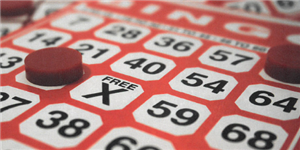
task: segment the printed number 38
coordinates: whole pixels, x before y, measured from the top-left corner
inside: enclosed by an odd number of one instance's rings
[[[81,119],[74,119],[70,121],[69,125],[65,125],[60,127],[58,131],[59,134],[65,137],[75,137],[81,134],[83,129],[87,128],[91,125],[90,124],[88,121]],[[47,125],[44,124],[44,120],[40,119],[38,119],[35,124],[41,128],[48,129],[54,128],[58,126],[59,126],[60,122],[68,118],[68,114],[62,111],[52,111],[48,113],[53,116],[53,115],[57,115],[61,116],[57,118],[56,117],[52,117],[49,119],[53,122],[51,123],[53,124]],[[67,130],[68,129],[74,129],[74,132],[72,133],[68,133]],[[81,123],[78,127],[77,123]]]

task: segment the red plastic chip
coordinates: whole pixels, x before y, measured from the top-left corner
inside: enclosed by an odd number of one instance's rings
[[[36,84],[46,86],[55,86],[68,84],[76,81],[83,76],[82,58],[81,54],[77,51],[69,48],[57,47],[53,48],[47,48],[36,51],[29,54],[25,59],[25,65],[26,77],[29,82]]]
[[[280,81],[290,83],[300,83],[300,46],[292,45],[282,45],[280,46],[273,47],[268,51],[265,67],[265,72],[270,76]]]
[[[16,16],[26,14],[31,12],[34,8],[34,6],[33,1],[29,0],[25,1],[5,0],[7,1],[0,1],[1,9],[1,16]]]

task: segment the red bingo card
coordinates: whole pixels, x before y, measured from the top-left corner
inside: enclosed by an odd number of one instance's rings
[[[255,149],[300,149],[300,42],[299,1],[261,1],[257,0],[252,3],[244,1],[127,1],[76,1],[53,13],[1,38],[0,68],[1,72],[0,110],[1,116],[1,148],[5,150],[12,149],[55,149],[76,150],[80,149],[115,150],[162,150]]]

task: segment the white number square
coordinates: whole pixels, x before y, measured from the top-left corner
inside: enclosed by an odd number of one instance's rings
[[[8,86],[4,86],[0,87],[0,93],[1,97],[0,106],[0,114],[1,112],[0,118],[0,122],[5,122],[10,121],[17,117],[40,102],[40,100],[39,95],[25,91],[23,90]]]
[[[108,133],[101,139],[95,144],[91,147],[88,149],[93,150],[97,149],[102,150],[106,149],[107,150],[111,150],[119,148],[133,150],[157,150],[161,149],[162,150],[174,150],[173,146],[170,142],[150,134],[144,132],[133,128],[131,127],[122,127],[120,128],[115,128]]]
[[[33,31],[14,40],[13,39],[13,44],[22,47],[27,48],[33,50],[37,50],[50,47],[54,47],[59,46],[68,41],[72,39],[71,35],[69,34],[53,30],[47,29],[38,29]]]
[[[177,97],[167,94],[162,94],[158,95],[154,95],[143,104],[137,109],[133,113],[134,117],[136,121],[149,126],[160,130],[177,136],[180,135],[189,135],[194,133],[209,116],[211,114],[206,106]]]
[[[44,108],[20,124],[19,128],[21,133],[42,142],[50,145],[57,148],[63,148],[72,147],[76,146],[97,129],[102,125],[101,117],[95,114],[64,103],[59,104],[55,104],[49,105]]]
[[[1,48],[0,55],[0,74],[5,74],[9,73],[14,70],[18,68],[24,64],[24,60],[27,55],[27,53],[22,52],[8,48]]]
[[[250,71],[260,58],[257,54],[237,49],[225,46],[214,46],[209,48],[206,52],[199,57],[200,62],[207,65],[237,73]]]
[[[296,0],[281,1],[279,0],[273,0],[272,2],[278,12],[288,14],[296,14],[298,13],[299,15],[300,9],[300,1]]]
[[[134,100],[144,92],[141,86],[137,84],[121,79],[111,76],[105,75],[101,75],[99,76],[94,76],[89,79],[78,86],[72,90],[70,92],[71,97],[74,99],[93,106],[106,110],[117,110],[122,109]]]
[[[212,148],[219,149],[265,149],[280,150],[288,135],[284,129],[279,126],[267,123],[237,115],[228,116],[222,117],[205,138],[208,143]]]
[[[117,72],[136,78],[140,79],[145,81],[158,80],[160,79],[175,67],[176,65],[173,61],[168,59],[148,54],[146,53],[138,52],[136,53],[130,53],[126,55],[122,58],[117,61],[110,66],[113,71]]]
[[[227,95],[231,92],[238,82],[232,77],[227,75],[204,69],[200,68],[187,68],[170,81],[169,84],[171,88],[177,91],[181,92],[198,97],[203,99],[212,101],[213,100],[218,100],[225,99]]]
[[[140,40],[151,32],[150,31],[148,28],[146,28],[130,24],[124,23],[112,23],[102,28],[95,32],[95,35],[96,37],[112,41],[125,44],[134,43]]]
[[[300,93],[288,90],[283,89],[262,84],[259,84],[255,85],[251,85],[246,88],[246,89],[235,102],[238,107],[243,110],[253,113],[273,118],[283,120],[290,120],[299,118],[300,114],[300,104],[299,100],[300,96]]]
[[[105,21],[101,18],[92,16],[86,14],[74,13],[72,14],[68,14],[51,23],[51,25],[55,27],[60,28],[67,30],[76,32],[80,32],[87,31],[94,27],[103,23]]]
[[[156,36],[146,43],[144,45],[145,48],[149,50],[158,52],[177,57],[180,57],[189,56],[198,49],[202,46],[202,42],[193,38],[187,37],[169,33],[163,33],[165,34],[160,34]]]
[[[89,39],[85,40],[81,40],[69,46],[71,48],[78,50],[82,55],[83,63],[90,64],[99,64],[104,62],[115,55],[121,51],[119,47],[111,44],[109,44],[102,42]]]

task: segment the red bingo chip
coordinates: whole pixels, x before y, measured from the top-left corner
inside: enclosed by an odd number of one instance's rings
[[[4,1],[0,1],[1,11],[1,16],[16,16],[20,15],[27,14],[33,11],[34,7],[34,5],[33,1],[29,0],[20,1],[10,0],[2,0]]]
[[[265,70],[267,74],[274,78],[284,82],[293,83],[300,83],[300,46],[292,45],[281,45],[283,46],[278,46],[272,47],[269,51],[267,55],[267,58],[265,66]]]
[[[29,54],[25,59],[25,66],[26,76],[27,80],[35,84],[47,86],[56,86],[71,83],[79,79],[83,75],[82,60],[81,55],[78,51],[68,48],[58,47],[53,48],[47,48],[36,51]]]

